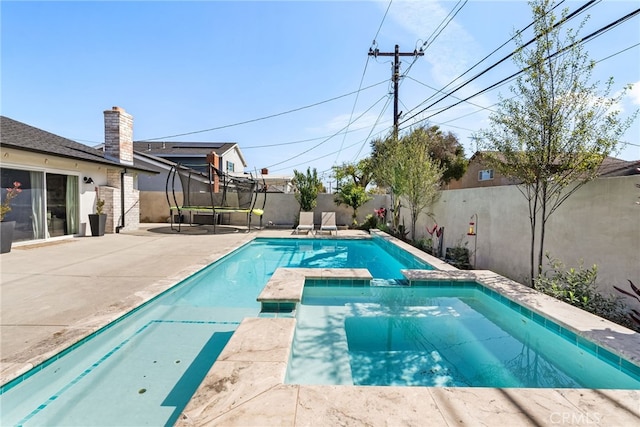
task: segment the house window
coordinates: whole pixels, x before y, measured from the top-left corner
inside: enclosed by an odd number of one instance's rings
[[[494,178],[493,169],[487,169],[483,170],[480,170],[478,174],[478,181],[482,181],[491,180]]]
[[[226,171],[229,172],[234,172],[234,163],[229,161],[227,161],[226,164]]]

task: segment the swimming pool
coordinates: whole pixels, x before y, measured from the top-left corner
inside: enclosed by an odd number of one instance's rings
[[[576,336],[551,323],[547,324],[521,308],[492,294],[479,284],[470,282],[451,285],[414,286],[410,287],[376,286],[367,287],[305,286],[301,304],[296,312],[297,324],[285,381],[290,384],[477,387],[640,389],[640,378],[603,358],[599,358],[593,344],[578,346]]]
[[[400,268],[431,268],[408,255],[396,258],[373,240],[310,239],[257,239],[207,267],[153,300],[13,381],[2,386],[0,425],[162,425],[173,424],[243,318],[259,316],[260,306],[256,298],[277,267],[336,268],[368,268],[377,281],[392,283],[403,280]]]

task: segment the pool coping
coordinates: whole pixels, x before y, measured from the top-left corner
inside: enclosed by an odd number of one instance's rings
[[[640,422],[640,390],[559,389],[493,388],[330,386],[284,384],[296,323],[295,317],[245,318],[244,319],[176,422],[176,426],[212,425],[317,425],[320,419],[322,425],[449,425],[453,424],[532,425],[568,423],[619,425],[631,425]],[[550,305],[560,318],[570,324],[591,317],[589,324],[614,330],[620,333],[631,332],[637,345],[640,335],[561,302],[489,271],[427,271],[404,270],[410,280],[462,281],[475,280],[492,289],[503,291],[520,303],[534,307],[539,304]],[[264,302],[271,298],[290,301],[302,293],[306,273],[318,277],[314,269],[289,269],[277,275],[272,286],[267,285],[261,296]],[[333,273],[345,279],[345,272],[338,269],[323,269],[321,274],[328,279]],[[609,338],[596,335],[605,345]],[[296,290],[285,289],[288,283]],[[291,282],[282,281],[288,277],[293,278]]]

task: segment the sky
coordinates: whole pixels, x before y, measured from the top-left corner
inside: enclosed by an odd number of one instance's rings
[[[441,95],[492,66],[514,50],[513,34],[533,22],[530,7],[525,1],[305,1],[119,1],[15,2],[3,0],[0,4],[1,30],[0,114],[93,147],[104,141],[103,111],[119,105],[134,117],[134,140],[238,142],[247,162],[246,172],[268,168],[270,174],[288,174],[314,167],[327,183],[331,179],[331,166],[358,160],[370,154],[370,140],[388,135],[393,123],[392,57],[367,55],[370,48],[393,53],[396,43],[403,54],[425,47],[423,57],[401,56],[399,102],[401,132],[419,124],[437,125],[457,136],[469,158],[477,148],[472,136],[490,126],[489,117],[500,97],[511,97],[509,82],[445,110],[454,103],[477,93],[513,74],[517,70],[511,60],[504,61],[448,97]],[[603,89],[608,77],[614,77],[613,93],[618,93],[625,85],[637,83],[618,104],[623,118],[640,108],[640,15],[635,16],[584,44],[585,50],[597,64],[591,80]],[[580,32],[583,37],[638,9],[638,1],[603,0],[566,25],[575,29],[590,15]],[[628,144],[616,156],[628,160],[640,159],[640,117],[621,139]],[[566,0],[559,8],[576,9],[587,2]],[[468,70],[493,51],[497,51],[473,69]]]

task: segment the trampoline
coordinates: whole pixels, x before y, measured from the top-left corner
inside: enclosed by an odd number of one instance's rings
[[[258,195],[265,186],[264,180],[250,174],[230,174],[222,171],[210,163],[203,165],[189,165],[177,164],[172,167],[167,177],[166,186],[166,195],[169,206],[170,214],[171,229],[180,232],[182,224],[187,222],[191,225],[212,225],[216,233],[216,226],[221,224],[223,214],[246,214],[247,233],[251,230],[251,222],[254,215],[260,218],[260,228],[262,228],[262,218],[266,201],[266,192],[262,200],[261,206],[257,206]],[[178,193],[182,193],[182,203],[179,203]],[[181,188],[177,188],[178,183]]]

